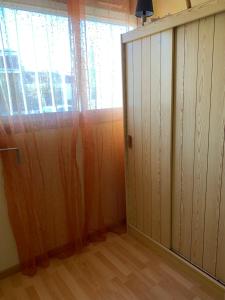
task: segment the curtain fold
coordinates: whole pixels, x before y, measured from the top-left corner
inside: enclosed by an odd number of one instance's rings
[[[76,157],[77,125],[73,124],[63,126],[63,121],[58,117],[53,128],[46,127],[43,123],[41,129],[23,128],[16,132],[6,132],[7,126],[2,125],[0,134],[2,143],[1,148],[16,147],[20,150],[20,161],[17,162],[16,153],[6,152],[2,153],[2,159],[4,175],[5,189],[8,205],[8,211],[18,250],[21,266],[25,274],[31,275],[35,273],[37,265],[47,266],[48,262],[48,254],[58,249],[62,252],[67,253],[72,253],[83,246],[84,217],[81,193],[80,178]],[[75,113],[69,117],[76,119]]]
[[[81,111],[80,116],[80,124],[82,135],[83,152],[84,162],[84,196],[86,217],[85,220],[85,228],[87,233],[105,232],[109,228],[125,221],[125,208],[123,139],[122,92],[121,61],[120,50],[120,34],[127,31],[130,27],[134,26],[135,22],[131,15],[133,4],[129,1],[125,0],[121,1],[113,0],[102,1],[98,0],[77,0],[79,1],[68,0],[68,9],[71,26],[73,49],[75,49],[75,84],[80,104]],[[90,93],[93,89],[92,65],[90,62],[90,53],[93,46],[94,60],[96,74],[95,93],[94,98]],[[106,86],[106,89],[97,87],[101,85]],[[112,52],[116,50],[116,55]],[[95,8],[94,12],[91,8]],[[119,16],[116,12],[120,12]]]
[[[17,246],[22,269],[25,274],[31,275],[35,273],[38,265],[47,266],[51,255],[67,256],[83,248],[89,240],[102,238],[104,233],[125,221],[124,155],[123,150],[122,89],[120,45],[120,35],[134,25],[134,20],[131,16],[131,1],[68,0],[68,17],[46,13],[27,12],[23,10],[0,7],[0,118],[0,148],[18,148],[14,150],[1,152],[3,171],[9,216]],[[24,42],[29,38],[31,42],[29,46]]]

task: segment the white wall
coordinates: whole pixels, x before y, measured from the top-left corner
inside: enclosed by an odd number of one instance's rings
[[[7,205],[5,197],[3,182],[2,169],[2,164],[0,159],[0,272],[4,271],[5,270],[18,264],[18,258],[15,241],[12,232],[7,212]]]

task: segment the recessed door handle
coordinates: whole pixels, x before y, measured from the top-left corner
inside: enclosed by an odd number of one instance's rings
[[[19,164],[21,160],[20,159],[20,152],[18,148],[14,147],[15,148],[11,147],[13,148],[0,148],[0,152],[15,151],[16,151],[16,159],[18,164]]]
[[[133,136],[129,135],[127,137],[127,143],[129,148],[132,148],[133,142],[132,137]]]

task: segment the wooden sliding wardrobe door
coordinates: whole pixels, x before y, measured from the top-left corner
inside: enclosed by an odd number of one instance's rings
[[[173,29],[129,42],[125,45],[126,73],[126,99],[125,103],[126,129],[126,136],[127,170],[126,174],[127,182],[127,207],[128,225],[132,225],[145,234],[169,248],[171,245],[171,185],[171,115],[172,93],[173,39]]]
[[[187,259],[220,280],[225,281],[225,192],[224,147],[225,105],[225,69],[224,65],[225,59],[225,14],[222,13],[176,28],[176,62],[174,120],[173,170],[172,223],[172,249]]]
[[[213,62],[212,77],[211,100],[210,126],[209,139],[208,170],[207,182],[206,205],[205,219],[204,244],[203,267],[209,272],[215,274],[217,278],[225,283],[225,199],[225,167],[224,152],[225,130],[225,29],[225,13],[215,15],[214,22],[214,43]]]
[[[194,169],[194,163],[204,166],[208,159],[204,160],[204,146],[201,141],[200,146],[196,142],[197,150],[200,154],[195,162],[195,137],[196,129],[195,124],[196,108],[198,64],[199,42],[199,21],[176,28],[176,73],[174,115],[174,138],[173,161],[174,170],[173,179],[173,185],[172,236],[172,246],[174,250],[190,260],[191,256],[192,226],[193,201]],[[204,110],[199,109],[199,121],[200,131],[198,137],[205,141],[207,138],[209,128],[207,124],[201,125],[202,119],[206,121],[209,116],[209,106],[207,101],[209,101],[207,97],[202,97],[198,105],[205,106]],[[198,169],[196,176],[199,176],[198,183],[203,185],[205,181],[204,169]],[[201,206],[198,222],[198,226],[202,227],[203,218],[201,214],[204,210],[202,202],[198,201],[198,205]],[[202,84],[205,88],[206,84],[203,80]],[[199,157],[203,161],[197,161]],[[199,228],[194,229],[199,231]],[[202,101],[207,103],[201,103]]]

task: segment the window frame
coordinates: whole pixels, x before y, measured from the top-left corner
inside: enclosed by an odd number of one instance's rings
[[[58,16],[67,17],[68,17],[67,6],[65,3],[57,1],[51,0],[18,0],[14,1],[10,0],[2,0],[0,4],[0,7],[19,10],[22,10],[30,12],[54,15]]]
[[[56,1],[48,0],[43,0],[33,1],[33,3],[29,0],[22,0],[12,1],[8,0],[1,2],[0,7],[12,9],[25,11],[27,12],[44,14],[64,17],[67,18],[69,23],[69,17],[67,11],[67,4]],[[125,13],[121,12],[114,11],[110,11],[110,17],[104,17],[104,15],[109,15],[106,9],[91,7],[89,6],[85,8],[87,13],[86,20],[88,21],[101,23],[106,24],[131,27],[123,20]],[[26,116],[33,115],[33,116],[41,114],[49,114],[62,113],[59,111],[46,111],[42,110],[39,112],[27,112],[22,114],[22,116]],[[112,108],[106,107],[100,108],[86,108],[91,111],[98,110],[107,110]],[[15,113],[10,114],[12,116],[17,116],[21,114]],[[61,112],[63,113],[71,112],[66,110]],[[73,87],[71,91],[73,95]],[[111,107],[118,109],[117,105],[116,107]],[[68,25],[69,29],[70,31],[70,25]]]

